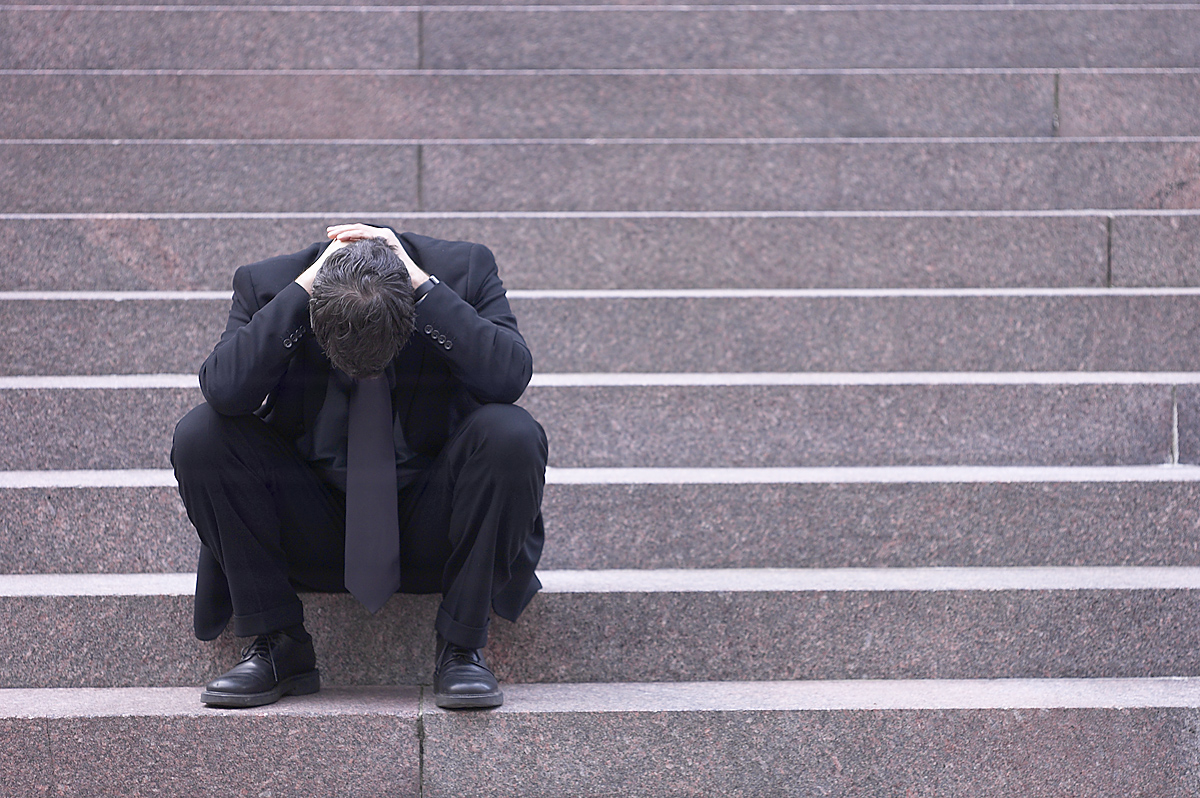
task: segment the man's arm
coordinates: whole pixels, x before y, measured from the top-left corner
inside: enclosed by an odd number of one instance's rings
[[[428,285],[430,278],[410,257],[393,230],[360,224],[328,227],[328,234],[333,240],[347,242],[368,237],[382,237],[406,264],[414,290],[423,289],[416,308],[416,335],[445,361],[451,371],[479,401],[512,403],[520,397],[532,376],[532,355],[518,329],[492,254],[486,247],[476,244],[470,248],[468,270],[470,278],[465,299],[443,284]]]
[[[279,383],[304,338],[311,333],[307,290],[298,282],[288,283],[262,305],[261,287],[254,284],[255,267],[240,267],[235,274],[233,282],[234,295],[225,331],[199,371],[200,385],[206,400],[217,412],[227,415],[249,414],[257,410]],[[318,256],[318,244],[281,260],[294,259],[297,270],[310,261],[314,263],[301,276],[320,267],[331,246]]]
[[[469,273],[471,277],[470,294],[465,300],[445,285],[434,285],[417,305],[416,334],[446,362],[451,371],[479,401],[511,403],[520,397],[532,377],[532,354],[517,328],[516,319],[511,310],[491,252],[484,246],[476,244],[471,247]]]

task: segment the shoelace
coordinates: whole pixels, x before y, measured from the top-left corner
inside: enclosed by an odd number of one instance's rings
[[[477,650],[450,645],[449,648],[449,655],[447,658],[447,662],[455,660],[462,660],[473,663],[478,664],[480,659],[477,654]]]
[[[278,682],[278,675],[272,652],[272,644],[277,637],[274,635],[259,635],[248,645],[241,651],[241,661],[244,662],[256,656],[259,656],[265,659],[271,664],[274,678]]]
[[[476,665],[492,674],[492,670],[484,662],[477,649],[472,649],[451,645],[450,644],[448,656],[446,656],[442,667],[448,667],[456,662],[461,662]]]

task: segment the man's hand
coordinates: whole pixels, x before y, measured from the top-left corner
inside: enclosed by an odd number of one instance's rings
[[[303,287],[311,297],[313,289],[313,285],[316,275],[327,259],[332,253],[346,246],[349,242],[334,241],[329,245],[313,264],[304,271],[301,275],[296,278],[295,282]]]
[[[411,283],[414,289],[428,280],[429,276],[419,268],[404,249],[394,232],[387,228],[381,228],[358,223],[335,225],[327,228],[327,235],[334,241],[334,245],[344,245],[351,242],[367,238],[382,238],[405,264],[410,276]]]

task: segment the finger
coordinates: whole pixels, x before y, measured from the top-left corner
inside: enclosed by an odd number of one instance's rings
[[[327,227],[327,235],[332,238],[344,232],[354,230],[361,230],[368,227],[366,225],[356,224],[340,224]]]
[[[361,223],[348,223],[346,224],[332,225],[327,227],[327,231],[336,231],[352,229],[367,231],[377,231],[383,229]]]
[[[352,241],[375,237],[367,231],[353,230],[345,230],[334,234],[333,239],[340,241]]]
[[[343,226],[339,229],[333,230],[330,234],[331,237],[341,240],[359,240],[369,238],[386,238],[388,231],[383,229],[361,224]]]

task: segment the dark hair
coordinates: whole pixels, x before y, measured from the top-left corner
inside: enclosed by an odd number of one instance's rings
[[[406,265],[381,238],[369,238],[354,242],[330,255],[316,275],[309,307],[312,327],[315,337],[335,367],[354,377],[374,376],[380,373],[407,341],[413,329],[415,314],[412,286]]]

